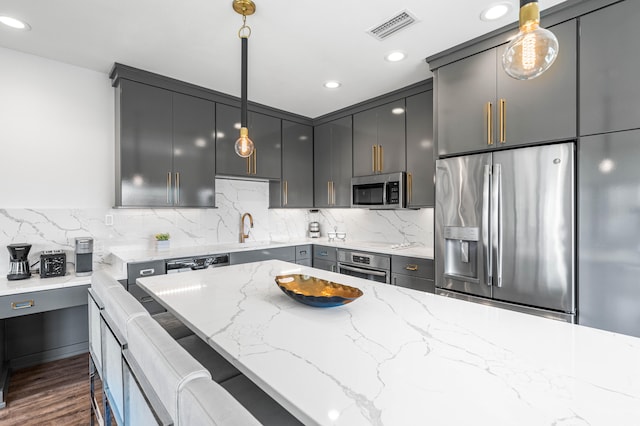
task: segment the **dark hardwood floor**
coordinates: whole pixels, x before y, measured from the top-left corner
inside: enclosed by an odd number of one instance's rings
[[[0,409],[0,425],[4,426],[25,425],[90,425],[90,402],[89,357],[88,353],[77,356],[15,371],[11,374],[6,409]]]

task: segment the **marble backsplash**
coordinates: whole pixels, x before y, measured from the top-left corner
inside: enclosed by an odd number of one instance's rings
[[[26,242],[32,244],[30,255],[31,264],[37,261],[42,250],[65,249],[68,261],[73,261],[74,237],[94,237],[94,263],[109,263],[110,249],[116,247],[145,248],[153,246],[155,233],[171,233],[171,247],[238,242],[240,217],[245,212],[250,212],[254,220],[254,227],[251,231],[249,240],[260,241],[285,241],[305,238],[308,224],[312,220],[320,221],[322,237],[335,228],[347,233],[347,239],[354,241],[371,241],[395,243],[415,242],[433,246],[433,209],[390,211],[373,211],[358,209],[326,209],[315,212],[304,209],[268,209],[268,183],[264,182],[217,179],[216,184],[216,209],[126,209],[100,208],[84,209],[62,208],[30,209],[0,209],[0,245]],[[8,269],[8,252],[4,260],[0,260],[0,274],[5,275]],[[113,223],[106,226],[107,219]]]

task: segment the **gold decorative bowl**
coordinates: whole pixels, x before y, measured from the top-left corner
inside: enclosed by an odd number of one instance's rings
[[[301,303],[316,307],[330,307],[343,305],[351,302],[364,294],[360,289],[332,282],[307,275],[299,274],[284,275],[276,276],[275,280],[281,290],[291,298]]]

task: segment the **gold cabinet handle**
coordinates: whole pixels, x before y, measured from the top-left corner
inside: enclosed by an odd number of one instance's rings
[[[412,173],[407,173],[407,204],[411,204],[412,202]]]
[[[405,269],[409,271],[418,271],[418,265],[416,264],[409,264],[407,265],[406,265]]]
[[[376,145],[372,145],[372,172],[374,172],[376,171],[377,159],[377,147]]]
[[[26,300],[28,301],[15,302],[11,302],[11,308],[14,310],[24,309],[33,307],[34,305],[34,300]]]
[[[171,202],[171,189],[172,183],[171,185],[172,179],[172,177],[171,172],[168,172],[167,175],[167,183],[166,196],[166,200],[167,204],[170,204]]]
[[[253,157],[253,174],[256,175],[257,173],[257,150],[258,149],[254,148]]]
[[[287,206],[288,202],[288,181],[284,181],[283,186],[284,184],[284,201],[283,205],[286,206]]]
[[[334,206],[335,204],[335,188],[334,183],[335,182],[331,181],[331,205]]]
[[[378,145],[379,155],[379,165],[378,170],[379,172],[383,172],[384,166],[384,149],[382,145]]]
[[[180,204],[180,173],[178,172],[176,172],[175,177],[175,200],[176,200],[175,204],[178,205]]]
[[[250,175],[251,173],[251,161],[252,157],[250,156],[246,158],[247,166],[247,172],[246,170],[247,175]]]
[[[485,105],[485,116],[486,120],[487,138],[487,145],[493,145],[493,134],[492,123],[493,119],[492,114],[492,103],[488,101]]]
[[[499,101],[499,143],[506,143],[506,100],[502,98]]]
[[[331,181],[328,181],[327,184],[327,203],[330,207],[331,203]]]

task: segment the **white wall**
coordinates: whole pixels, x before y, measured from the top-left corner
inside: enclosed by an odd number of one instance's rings
[[[114,95],[108,75],[4,48],[0,48],[0,144],[2,151],[0,158],[0,206],[4,208],[110,207],[114,198]]]

